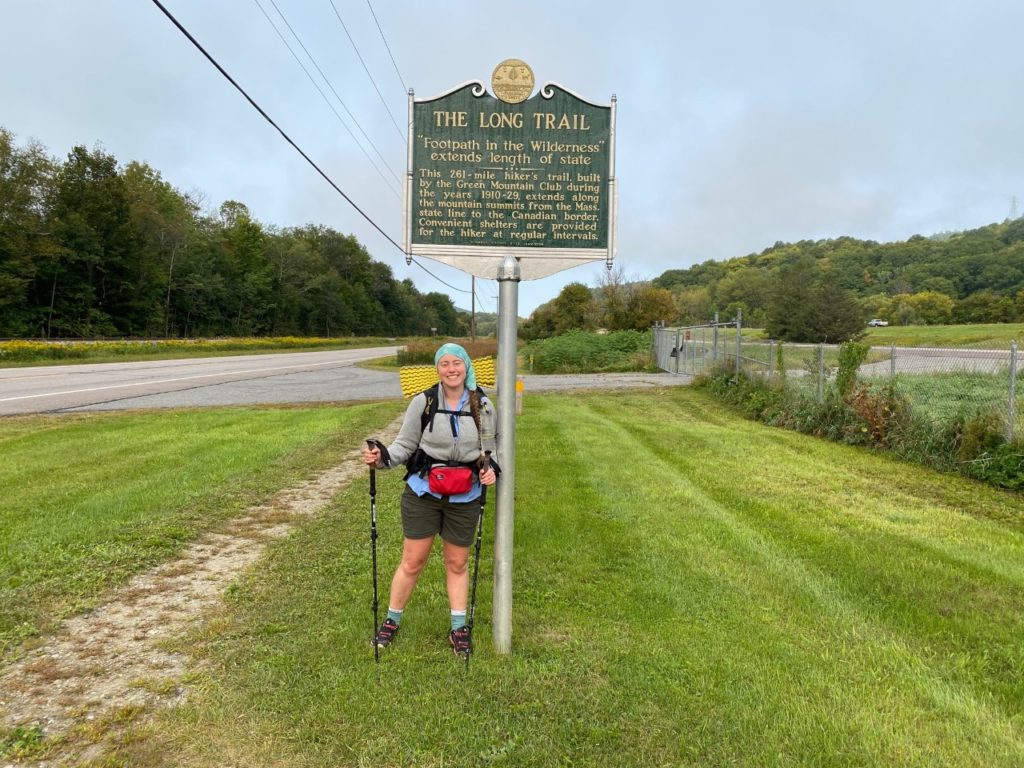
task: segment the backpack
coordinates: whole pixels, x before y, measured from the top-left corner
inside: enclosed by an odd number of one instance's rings
[[[434,416],[439,412],[444,414],[461,416],[473,414],[469,411],[452,411],[445,409],[441,409],[439,405],[441,397],[440,392],[441,382],[428,388],[421,393],[426,396],[426,402],[423,413],[421,415],[421,433],[429,427],[432,432]],[[475,393],[482,399],[486,394],[483,389],[478,386]],[[481,424],[476,424],[478,431],[481,429]]]
[[[420,393],[426,396],[426,401],[424,409],[421,415],[421,434],[429,428],[432,432],[434,416],[438,413],[457,416],[472,415],[471,411],[456,411],[440,408],[441,394],[441,383],[439,382]],[[421,474],[428,469],[434,460],[420,448],[417,448],[405,463],[407,471],[406,479],[413,474]],[[481,398],[485,397],[485,392],[478,386],[475,393]],[[476,423],[479,436],[482,424]]]

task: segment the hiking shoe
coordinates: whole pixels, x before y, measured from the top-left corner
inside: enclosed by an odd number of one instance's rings
[[[470,655],[472,651],[471,646],[471,636],[468,626],[464,626],[457,629],[454,629],[449,632],[448,638],[453,650],[454,654],[461,657],[465,657]]]
[[[383,622],[374,639],[378,648],[386,648],[393,642],[399,630],[399,625],[389,618]]]

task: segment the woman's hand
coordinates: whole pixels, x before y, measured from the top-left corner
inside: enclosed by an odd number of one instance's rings
[[[363,451],[363,459],[365,464],[375,467],[380,463],[381,455],[380,449],[376,447],[370,448],[368,446],[364,446]]]
[[[481,484],[487,486],[493,485],[496,481],[496,473],[492,467],[488,466],[485,470],[480,473],[479,478]]]

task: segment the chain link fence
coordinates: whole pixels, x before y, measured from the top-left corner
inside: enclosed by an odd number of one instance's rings
[[[915,347],[873,346],[857,372],[859,381],[891,385],[911,402],[915,414],[937,423],[986,416],[997,421],[1008,442],[1024,437],[1024,365],[1017,342],[1011,342],[1004,348],[980,349],[965,347]],[[820,402],[838,370],[840,345],[784,343],[743,338],[741,315],[730,321],[676,328],[654,328],[654,351],[658,366],[671,374],[696,376],[726,365],[749,375],[784,378],[788,386],[800,388]]]

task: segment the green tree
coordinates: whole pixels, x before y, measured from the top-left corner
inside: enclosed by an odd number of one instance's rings
[[[777,276],[771,289],[766,314],[765,329],[770,338],[789,341],[817,341],[815,330],[816,320],[815,287],[817,278],[816,267],[810,259],[803,259],[782,269]]]
[[[946,324],[950,322],[955,304],[954,300],[947,295],[932,291],[921,291],[906,298],[907,303],[913,308],[921,323],[931,325]]]
[[[636,285],[630,293],[627,302],[627,314],[630,319],[632,330],[647,330],[657,323],[675,324],[678,318],[678,314],[674,298],[671,291],[648,284]]]
[[[787,341],[841,343],[857,336],[863,329],[862,309],[852,293],[842,288],[834,275],[821,273],[813,262],[807,259],[801,260],[781,270],[772,291],[771,300],[766,312],[766,330],[771,338]]]
[[[39,332],[40,322],[32,295],[32,289],[40,264],[56,259],[57,245],[47,230],[48,204],[53,182],[54,164],[37,142],[21,147],[16,146],[11,132],[0,127],[0,336],[16,336],[31,335]]]
[[[632,327],[628,311],[629,288],[623,267],[618,265],[602,274],[597,290],[599,321],[602,326],[609,330],[626,330]]]
[[[859,305],[851,292],[841,287],[834,275],[826,274],[820,278],[813,294],[813,298],[816,310],[814,318],[816,321],[810,329],[813,337],[806,340],[830,343],[841,343],[854,339],[863,333],[863,320]]]
[[[132,161],[124,168],[123,175],[135,240],[133,256],[135,280],[131,311],[144,328],[144,334],[170,336],[174,327],[171,301],[175,286],[175,262],[179,261],[194,232],[197,206],[188,196],[180,192],[162,178],[160,173],[146,164]]]
[[[674,297],[680,322],[691,325],[708,322],[712,317],[714,310],[709,288],[705,286],[688,286],[676,290]]]
[[[1000,296],[994,292],[985,290],[976,292],[957,302],[952,313],[954,323],[966,324],[971,323],[982,323],[1011,322],[1016,315],[1013,298]]]
[[[114,157],[97,148],[92,151],[76,145],[58,171],[52,207],[52,231],[61,248],[61,257],[40,270],[42,281],[53,285],[46,335],[87,336],[142,333],[132,309],[135,284],[132,273],[133,240],[129,205],[125,186]]]
[[[596,329],[596,303],[590,288],[582,283],[575,282],[565,285],[552,304],[552,327],[553,335],[561,335],[572,329],[591,330]]]

